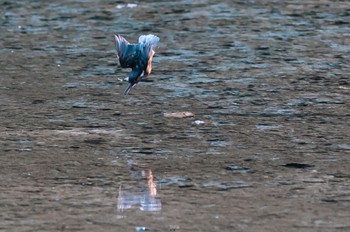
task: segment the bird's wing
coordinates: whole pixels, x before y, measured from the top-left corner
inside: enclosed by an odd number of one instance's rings
[[[152,65],[152,59],[155,53],[153,49],[153,48],[159,41],[159,37],[151,34],[149,35],[143,35],[139,37],[139,44],[141,53],[140,54],[142,62],[143,60],[142,64],[144,72],[144,76],[146,77],[151,73]]]
[[[146,68],[149,60],[149,56],[151,48],[150,46],[141,46],[140,49],[140,54],[139,52],[141,64],[140,65],[144,71]]]
[[[119,59],[120,65],[124,68],[133,68],[135,65],[135,59],[138,54],[137,55],[138,46],[133,44],[131,44],[124,38],[120,35],[115,35],[115,45]]]
[[[148,35],[141,35],[139,38],[138,43],[141,44],[148,44],[150,46],[156,45],[159,41],[160,40],[159,37],[158,37],[154,35],[150,34]]]

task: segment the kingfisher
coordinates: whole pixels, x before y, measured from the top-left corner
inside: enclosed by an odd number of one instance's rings
[[[126,79],[129,83],[124,91],[124,95],[127,95],[132,88],[143,78],[145,78],[151,73],[152,67],[152,59],[155,53],[153,47],[158,43],[160,39],[156,36],[152,34],[146,35],[141,35],[138,40],[138,44],[130,44],[125,38],[118,34],[115,34],[115,45],[119,59],[119,62],[122,68],[130,68],[132,69],[129,75]]]

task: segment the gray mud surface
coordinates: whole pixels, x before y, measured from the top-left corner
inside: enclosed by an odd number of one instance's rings
[[[142,1],[131,4],[110,0],[91,1],[1,1],[0,74],[0,231],[278,231],[350,231],[350,17],[350,3],[346,1],[313,0],[303,1]],[[154,58],[153,71],[148,80],[140,83],[125,97],[122,92],[127,83],[121,81],[130,71],[119,68],[112,35],[119,33],[134,43],[141,34],[155,33],[161,39]],[[194,117],[179,118],[165,117],[164,113],[193,112]]]

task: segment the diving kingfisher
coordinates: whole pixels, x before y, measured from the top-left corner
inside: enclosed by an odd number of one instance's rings
[[[160,39],[156,36],[151,34],[147,35],[141,35],[138,40],[138,44],[131,44],[124,38],[120,35],[118,33],[115,37],[115,45],[119,59],[119,62],[122,68],[130,68],[132,69],[129,75],[126,79],[129,83],[124,91],[124,95],[127,95],[132,88],[143,78],[145,78],[151,73],[152,65],[152,59],[155,53],[153,47],[158,43]]]

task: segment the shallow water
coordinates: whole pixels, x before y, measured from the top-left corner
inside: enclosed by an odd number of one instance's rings
[[[119,2],[107,1],[62,1],[58,3],[43,1],[19,2],[1,2],[0,71],[0,230],[7,231],[280,231],[346,231],[350,229],[349,219],[350,185],[349,160],[350,86],[350,5],[345,1],[218,1],[167,1]],[[136,42],[140,34],[154,33],[160,37],[153,64],[153,71],[148,80],[140,83],[125,97],[123,93],[126,83],[122,81],[129,71],[119,67],[114,48],[113,36],[116,32],[122,34],[131,42]],[[195,117],[177,118],[165,117],[164,113],[192,111]]]

